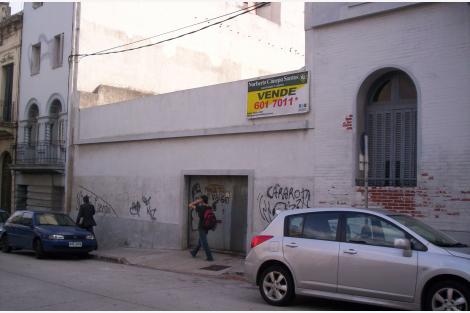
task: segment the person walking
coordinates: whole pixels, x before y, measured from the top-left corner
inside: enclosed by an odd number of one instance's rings
[[[207,261],[212,261],[214,260],[210,249],[208,244],[207,239],[208,230],[204,228],[203,224],[204,218],[204,214],[206,209],[210,208],[208,204],[208,198],[206,195],[202,195],[188,205],[190,209],[195,210],[198,215],[199,219],[198,230],[199,236],[198,243],[194,250],[190,251],[191,255],[195,258],[201,246],[202,246],[206,254]]]
[[[95,210],[94,206],[90,203],[89,202],[89,198],[86,194],[83,198],[83,200],[84,204],[80,205],[79,212],[77,216],[76,223],[78,226],[87,230],[94,234],[93,227],[97,225],[94,219]]]

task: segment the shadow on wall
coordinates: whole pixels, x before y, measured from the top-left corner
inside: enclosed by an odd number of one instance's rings
[[[95,228],[95,232],[98,242],[100,248],[130,247],[135,248],[158,248],[181,249],[180,241],[179,226],[175,224],[160,223],[158,222],[110,216],[100,215],[95,217],[97,225]]]
[[[71,214],[75,219],[79,209],[83,202],[83,197],[88,196],[91,204],[95,207],[96,214],[94,218],[97,224],[95,228],[95,232],[100,248],[109,248],[125,246],[139,248],[180,248],[179,229],[177,225],[162,223],[158,223],[156,216],[157,209],[151,206],[151,196],[142,195],[142,204],[138,201],[133,201],[129,209],[129,216],[121,217],[117,214],[116,210],[109,202],[86,187],[79,186],[79,190],[76,195],[76,204],[75,211]],[[150,220],[131,218],[129,217],[148,217]]]

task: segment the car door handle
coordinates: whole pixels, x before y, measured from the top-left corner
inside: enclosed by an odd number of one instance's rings
[[[291,244],[286,244],[287,247],[294,248],[298,247],[299,246],[295,243],[289,243]]]
[[[350,254],[352,255],[357,254],[357,251],[354,249],[347,249],[349,250],[344,250],[343,253]]]

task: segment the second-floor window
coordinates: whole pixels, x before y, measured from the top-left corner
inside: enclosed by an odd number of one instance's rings
[[[31,75],[34,75],[39,73],[40,71],[41,51],[41,43],[38,43],[32,46],[31,57]]]
[[[61,67],[63,62],[63,50],[64,34],[63,33],[56,35],[54,38],[53,50],[53,54],[52,67],[54,68]]]
[[[12,117],[12,102],[13,80],[13,72],[14,67],[13,63],[3,66],[2,71],[2,79],[4,88],[3,93],[3,113],[2,120],[6,122],[10,122]]]

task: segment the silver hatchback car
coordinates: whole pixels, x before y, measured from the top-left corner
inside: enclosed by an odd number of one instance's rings
[[[258,285],[261,294],[265,301],[273,305],[288,305],[296,294],[386,306],[395,308],[417,310],[469,310],[470,296],[470,248],[458,242],[445,234],[409,216],[390,212],[361,209],[329,208],[327,209],[305,209],[285,211],[281,213],[257,236],[253,238],[251,244],[252,248],[246,258],[245,265],[245,273],[251,282]]]

